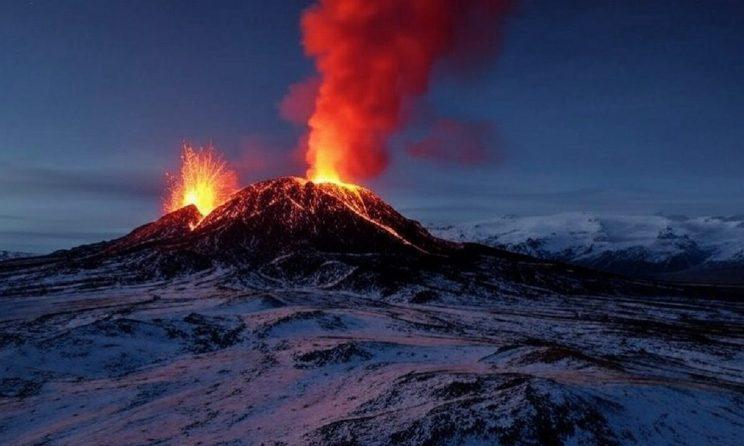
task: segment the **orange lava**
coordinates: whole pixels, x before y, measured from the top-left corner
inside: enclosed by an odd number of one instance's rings
[[[195,205],[203,216],[207,216],[211,211],[229,199],[232,194],[238,190],[238,181],[237,174],[232,170],[213,147],[195,149],[189,145],[184,144],[180,171],[178,175],[167,174],[169,186],[169,195],[166,199],[164,209],[167,213],[175,211],[191,204]]]

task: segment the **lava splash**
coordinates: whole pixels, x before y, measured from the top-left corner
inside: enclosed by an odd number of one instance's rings
[[[239,189],[237,174],[227,164],[212,146],[196,149],[185,143],[183,147],[181,168],[178,175],[167,174],[169,186],[168,196],[165,201],[164,212],[169,213],[190,205],[195,205],[200,214],[204,216],[226,201]]]

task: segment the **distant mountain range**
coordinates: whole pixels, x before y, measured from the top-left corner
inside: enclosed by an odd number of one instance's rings
[[[0,261],[9,259],[14,258],[24,257],[31,256],[31,254],[20,252],[19,252],[0,250]]]
[[[744,216],[728,217],[642,216],[603,215],[587,213],[564,213],[555,215],[526,217],[504,216],[486,222],[452,225],[429,225],[435,235],[450,240],[476,242],[545,259],[555,260],[636,277],[685,282],[744,283]]]

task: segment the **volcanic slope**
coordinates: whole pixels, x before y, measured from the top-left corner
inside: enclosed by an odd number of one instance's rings
[[[498,287],[522,288],[528,294],[537,286],[560,292],[593,292],[688,293],[690,289],[661,287],[652,283],[624,280],[618,277],[540,260],[480,245],[455,243],[434,237],[418,223],[402,216],[373,192],[359,186],[326,183],[316,184],[300,178],[287,177],[256,183],[245,188],[204,218],[193,205],[183,208],[136,229],[123,238],[56,252],[46,256],[0,262],[0,294],[43,292],[64,289],[83,289],[166,280],[197,273],[218,273],[242,284],[273,286],[333,286],[365,292],[375,290],[387,294],[436,278],[471,284],[487,293]]]
[[[744,425],[744,309],[739,288],[669,286],[631,280],[470,244],[455,244],[433,237],[365,189],[284,178],[250,185],[204,219],[193,206],[181,209],[118,239],[35,258],[0,261],[0,444],[370,444],[635,445],[652,444],[737,445]]]
[[[315,184],[299,178],[288,177],[256,183],[235,194],[231,199],[204,218],[194,206],[188,206],[138,228],[122,238],[56,252],[49,255],[2,263],[0,269],[0,290],[16,287],[43,289],[50,283],[86,286],[107,286],[116,283],[136,283],[187,274],[214,268],[232,269],[254,267],[293,253],[308,255],[316,253],[359,254],[364,253],[411,254],[415,255],[440,253],[458,245],[433,237],[418,223],[403,217],[372,192],[359,186],[343,186],[332,184]]]
[[[310,250],[324,252],[356,253],[415,252],[426,254],[441,253],[457,245],[434,237],[417,222],[405,218],[371,191],[360,186],[329,183],[314,183],[300,178],[288,177],[256,183],[235,194],[232,199],[209,214],[194,232],[194,243],[198,250],[219,258],[227,254],[240,255],[250,252],[258,259],[298,250]]]

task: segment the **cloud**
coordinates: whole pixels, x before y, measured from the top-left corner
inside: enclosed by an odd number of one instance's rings
[[[41,239],[62,240],[70,240],[82,243],[90,243],[120,237],[125,234],[114,232],[80,231],[67,231],[63,230],[57,231],[31,230],[2,230],[0,233],[0,239],[14,239],[37,241]]]
[[[20,216],[16,215],[12,215],[0,214],[0,220],[19,221],[25,220],[28,218]]]
[[[438,163],[465,166],[471,166],[487,162],[492,162],[498,159],[494,150],[497,143],[495,128],[491,123],[483,121],[477,122],[467,122],[449,118],[441,118],[435,121],[428,134],[420,140],[410,143],[406,150],[409,156]]]
[[[280,116],[284,119],[298,125],[305,125],[312,114],[315,106],[315,102],[321,82],[319,77],[312,77],[303,81],[290,85],[287,93],[278,105]]]
[[[110,198],[159,199],[164,191],[163,176],[156,172],[148,172],[111,169],[69,169],[33,166],[11,166],[0,174],[0,190],[11,191],[16,196],[20,194],[45,195],[52,199],[56,196],[67,193]]]
[[[297,158],[296,150],[282,142],[262,135],[247,135],[240,140],[238,155],[231,161],[231,166],[237,170],[243,183],[251,183],[255,181],[278,176],[295,175],[304,170],[304,160]]]

